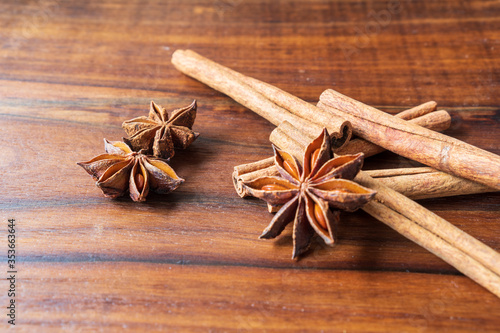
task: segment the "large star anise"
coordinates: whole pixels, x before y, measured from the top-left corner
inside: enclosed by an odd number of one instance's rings
[[[135,201],[145,201],[150,189],[158,193],[167,193],[176,189],[184,180],[178,176],[172,168],[164,161],[160,159],[144,155],[142,151],[138,152],[133,152],[127,144],[118,141],[110,142],[105,139],[105,147],[106,153],[93,158],[89,161],[76,163],[81,166],[97,181],[96,184],[103,192],[106,197],[115,198],[124,195],[128,190],[131,198]]]
[[[353,211],[361,207],[373,197],[376,192],[370,189],[363,187],[352,181],[361,168],[364,157],[362,153],[355,155],[347,155],[331,159],[330,141],[328,134],[325,129],[322,134],[311,143],[306,149],[302,165],[291,155],[274,147],[275,157],[275,164],[281,176],[263,177],[244,183],[250,194],[267,202],[272,205],[283,205],[260,237],[268,239],[280,235],[286,226],[293,220],[293,237],[294,247],[292,259],[306,251],[315,232],[329,245],[333,245],[336,237],[336,225],[339,219],[340,210]]]
[[[134,151],[138,151],[144,149],[145,153],[152,154],[157,157],[167,159],[175,155],[174,147],[185,149],[200,135],[191,130],[195,120],[197,107],[196,101],[194,101],[187,107],[175,110],[172,112],[170,117],[165,109],[152,101],[148,117],[142,116],[123,122],[122,127],[130,138],[123,140],[131,146]]]

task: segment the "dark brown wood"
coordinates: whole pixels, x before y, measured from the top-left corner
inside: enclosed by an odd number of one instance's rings
[[[55,332],[64,330],[143,331],[320,331],[496,331],[499,326],[500,300],[435,256],[364,213],[343,214],[339,229],[339,245],[329,249],[317,239],[306,257],[291,262],[291,230],[273,242],[257,239],[272,217],[263,201],[238,198],[231,181],[232,167],[272,155],[268,137],[274,126],[225,96],[178,72],[169,62],[173,50],[189,48],[238,71],[277,86],[313,103],[329,87],[393,114],[431,99],[450,112],[454,120],[446,134],[500,155],[500,58],[498,36],[500,29],[500,5],[493,1],[401,1],[387,23],[381,15],[389,12],[389,1],[168,1],[5,1],[0,3],[0,164],[3,176],[0,180],[0,268],[6,276],[7,218],[15,218],[18,250],[17,313],[16,326],[26,331]],[[202,134],[187,151],[178,151],[171,164],[186,182],[169,196],[151,195],[146,203],[135,203],[126,197],[116,200],[105,199],[92,180],[76,163],[103,152],[103,138],[118,140],[123,136],[122,121],[146,114],[151,100],[171,109],[188,105],[196,97],[199,113],[193,129]],[[500,251],[500,194],[491,193],[419,201],[422,205],[493,248]],[[365,169],[420,166],[388,152],[366,159]],[[0,305],[8,306],[7,285],[4,279]],[[7,329],[6,315],[2,315],[0,330]]]

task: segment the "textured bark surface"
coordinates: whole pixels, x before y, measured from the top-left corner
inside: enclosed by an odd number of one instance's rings
[[[347,112],[346,118],[353,123],[355,133],[361,137],[405,157],[412,159],[445,172],[451,173],[457,176],[473,180],[500,190],[500,156],[434,131],[429,130],[389,115],[383,112],[330,89],[323,91],[318,105],[322,108],[331,112],[343,114]]]
[[[493,1],[247,1],[44,1],[5,0],[0,3],[0,164],[4,173],[0,180],[0,266],[6,276],[7,218],[15,218],[18,250],[17,313],[16,329],[26,332],[95,331],[111,332],[134,331],[278,331],[285,332],[322,331],[498,331],[500,300],[429,252],[362,212],[342,215],[336,247],[330,248],[315,239],[312,250],[300,261],[290,261],[291,229],[274,242],[257,239],[272,217],[263,201],[239,198],[230,179],[234,166],[263,159],[273,155],[268,139],[274,126],[224,95],[180,73],[169,63],[174,50],[188,48],[245,74],[270,83],[314,104],[327,87],[393,114],[432,99],[452,114],[452,127],[444,133],[499,155],[500,151],[500,59],[498,37],[500,26],[500,5]],[[151,99],[170,110],[188,105],[196,98],[199,108],[193,130],[202,134],[188,149],[177,151],[171,165],[186,182],[169,195],[150,194],[146,203],[134,203],[127,197],[116,200],[105,199],[90,177],[75,163],[104,152],[102,139],[118,140],[123,136],[122,121],[147,114]],[[496,250],[500,251],[500,194],[492,193],[426,200],[419,203]],[[365,169],[413,167],[422,165],[387,152],[365,160]],[[7,281],[3,279],[0,305],[7,306]],[[399,9],[389,13],[389,4],[399,3]],[[0,330],[8,327],[4,314]],[[391,22],[382,20],[388,11]]]

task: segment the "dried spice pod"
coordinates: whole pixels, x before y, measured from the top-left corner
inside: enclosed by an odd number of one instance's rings
[[[195,132],[192,129],[196,116],[197,105],[195,99],[189,106],[172,111],[170,117],[165,109],[152,101],[150,105],[150,109],[148,117],[142,116],[123,122],[122,126],[129,137],[123,140],[135,151],[144,150],[146,154],[151,154],[157,157],[168,159],[175,154],[174,148],[186,149],[200,134]]]
[[[106,154],[101,154],[86,162],[76,163],[81,166],[97,181],[96,184],[103,192],[106,197],[116,198],[123,195],[128,191],[133,201],[145,201],[150,190],[160,193],[168,193],[176,189],[185,180],[178,176],[172,168],[164,161],[158,158],[144,155],[143,151],[135,152],[125,143],[117,141],[111,143],[105,139],[105,146]]]
[[[295,258],[305,252],[309,246],[315,232],[324,240],[327,245],[334,245],[336,236],[336,225],[339,219],[340,210],[353,211],[363,206],[377,193],[352,181],[362,167],[364,157],[362,153],[355,155],[347,155],[331,159],[330,139],[326,128],[321,135],[310,143],[305,152],[302,166],[291,154],[274,147],[275,158],[275,164],[280,176],[268,176],[242,183],[251,195],[266,201],[270,206],[283,205],[259,238],[276,238],[292,220],[294,221],[293,234],[294,248],[292,258]]]

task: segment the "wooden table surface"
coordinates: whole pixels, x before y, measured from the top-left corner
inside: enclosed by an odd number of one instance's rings
[[[327,1],[203,0],[192,1],[126,0],[75,1],[53,0],[3,0],[0,6],[0,163],[3,175],[0,179],[0,275],[7,275],[7,219],[15,219],[16,251],[16,329],[25,332],[51,332],[192,331],[347,332],[496,331],[500,330],[500,299],[433,255],[361,211],[341,216],[339,243],[332,249],[315,240],[311,250],[301,260],[291,260],[291,230],[274,241],[257,239],[272,217],[262,201],[237,197],[230,178],[233,166],[271,156],[272,152],[268,137],[274,126],[226,96],[178,72],[169,61],[174,50],[188,48],[243,73],[268,82],[313,103],[324,89],[331,88],[392,113],[433,99],[453,116],[453,123],[447,134],[500,155],[500,1],[380,1],[358,0]],[[121,122],[147,113],[151,99],[171,110],[188,104],[195,98],[200,106],[194,129],[202,134],[187,151],[178,151],[171,164],[186,183],[170,195],[150,195],[146,203],[134,203],[127,196],[116,200],[106,198],[77,164],[103,152],[103,138],[118,140],[124,136]],[[500,250],[500,194],[494,193],[419,201],[422,205],[495,249]],[[365,169],[416,166],[420,164],[387,152],[366,160]],[[1,331],[7,330],[8,281],[0,283]]]

